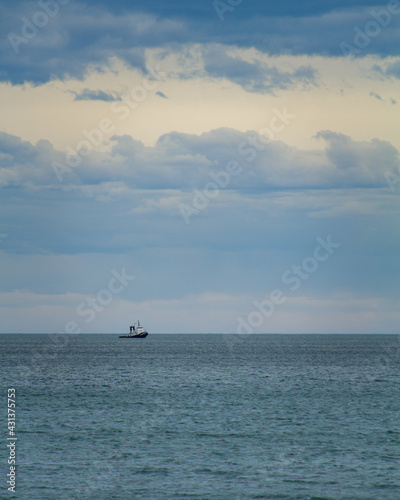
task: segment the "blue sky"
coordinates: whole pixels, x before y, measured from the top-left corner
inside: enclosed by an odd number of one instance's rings
[[[160,2],[47,0],[2,2],[0,52],[0,188],[2,192],[0,226],[0,311],[2,332],[64,332],[72,321],[81,332],[122,332],[139,317],[151,332],[239,332],[244,320],[253,332],[398,333],[399,319],[399,221],[400,167],[399,148],[400,2],[341,1],[313,2]],[[256,304],[270,301],[275,289],[284,297],[271,314],[261,313]],[[110,282],[117,273],[122,290]]]

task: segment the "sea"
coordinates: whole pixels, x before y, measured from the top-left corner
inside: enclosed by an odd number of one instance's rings
[[[121,339],[115,334],[94,335],[0,334],[1,412],[2,450],[0,454],[1,499],[52,500],[205,499],[216,500],[265,499],[282,500],[390,500],[400,500],[400,374],[399,370],[400,344],[398,335],[276,335],[150,334],[146,339]],[[10,477],[10,443],[15,445],[15,493],[8,490]],[[15,427],[7,421],[9,394],[15,403]]]

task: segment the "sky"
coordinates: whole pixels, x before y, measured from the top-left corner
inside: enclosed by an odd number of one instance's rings
[[[258,2],[254,0],[204,1],[50,0],[34,1],[0,1],[0,333],[121,333],[139,318],[150,333],[399,333],[400,315],[400,206],[400,1],[353,0]]]

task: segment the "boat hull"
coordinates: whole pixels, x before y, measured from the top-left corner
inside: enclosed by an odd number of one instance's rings
[[[120,338],[144,338],[148,336],[148,332],[144,332],[144,333],[133,335],[122,335],[118,337]]]

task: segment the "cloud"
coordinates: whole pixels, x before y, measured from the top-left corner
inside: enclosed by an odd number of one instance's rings
[[[374,139],[370,141],[354,141],[346,135],[329,131],[323,131],[317,134],[316,138],[323,138],[328,144],[326,151],[326,157],[335,168],[334,172],[334,176],[338,185],[347,186],[360,186],[370,187],[382,186],[386,183],[381,183],[381,179],[385,172],[389,171],[393,173],[399,171],[400,163],[399,152],[390,143],[378,139]]]
[[[245,308],[248,303],[252,306],[248,296],[238,293],[225,294],[213,292],[205,292],[194,294],[187,294],[178,298],[144,300],[139,297],[129,300],[124,297],[115,297],[112,304],[99,313],[91,324],[86,324],[83,318],[77,315],[76,307],[81,303],[86,303],[87,295],[74,293],[46,295],[27,291],[18,291],[9,293],[0,293],[3,332],[21,332],[32,331],[32,324],[36,333],[63,331],[65,324],[71,321],[75,321],[83,333],[96,331],[98,333],[123,332],[130,323],[132,311],[141,311],[142,322],[151,333],[236,333],[238,311],[244,310],[244,316],[248,312]],[[392,326],[400,321],[399,305],[398,301],[373,296],[360,298],[349,293],[346,294],[332,294],[322,297],[309,294],[296,297],[289,297],[260,328],[255,329],[256,333],[268,332],[299,333],[370,333],[383,332],[398,333]],[[220,340],[230,343],[232,347],[240,348],[240,344],[246,340],[237,336],[228,336]],[[263,295],[252,295],[253,302],[263,300]],[[203,321],[207,317],[206,325]],[[180,318],[178,324],[176,318]]]
[[[136,247],[137,235],[141,234],[139,248],[220,245],[224,248],[263,248],[265,226],[279,219],[282,232],[305,230],[309,220],[322,231],[324,221],[352,217],[398,216],[391,206],[393,195],[388,188],[384,174],[391,171],[397,176],[400,169],[398,151],[387,142],[376,139],[369,141],[355,141],[347,136],[330,131],[319,132],[318,138],[326,143],[323,150],[300,150],[278,141],[264,143],[265,138],[254,132],[243,133],[232,129],[218,129],[199,135],[185,134],[176,132],[163,135],[154,146],[147,146],[129,136],[114,136],[111,141],[112,147],[108,152],[92,152],[59,183],[52,165],[53,161],[65,162],[65,156],[46,141],[40,141],[35,145],[8,134],[0,133],[0,185],[2,189],[2,206],[7,208],[1,231],[10,235],[1,247],[2,252],[29,253],[124,252]],[[197,216],[189,233],[182,231],[184,221],[179,207],[181,203],[191,206],[195,189],[202,191],[224,172],[229,162],[236,162],[240,170],[210,203],[208,208]],[[239,227],[243,233],[243,238],[237,239]],[[231,220],[235,220],[235,226],[228,230]],[[254,145],[258,140],[258,150]]]
[[[372,91],[371,91],[369,95],[381,101],[383,101],[382,97],[378,94]]]
[[[201,188],[210,181],[210,172],[216,173],[224,169],[229,161],[236,161],[242,170],[240,175],[232,178],[228,188],[242,192],[249,189],[258,191],[276,189],[299,188],[386,187],[385,172],[398,173],[400,166],[399,153],[390,143],[376,139],[369,141],[353,141],[349,136],[329,131],[320,132],[316,137],[324,140],[327,145],[325,151],[315,150],[303,151],[287,145],[280,141],[270,141],[256,132],[243,133],[230,129],[218,129],[198,136],[174,132],[161,137],[154,147],[147,147],[127,136],[112,138],[114,144],[109,154],[104,155],[102,163],[105,167],[99,172],[93,163],[84,166],[81,173],[77,172],[78,178],[82,182],[92,179],[108,181],[114,180],[116,175],[122,176],[129,185],[144,189],[184,189]],[[254,147],[254,140],[258,141],[258,147]]]
[[[399,79],[400,77],[400,61],[395,61],[397,62],[388,65],[385,71],[385,74],[388,76],[394,77]]]
[[[117,93],[106,92],[101,90],[92,90],[85,88],[81,92],[71,91],[69,92],[75,95],[74,101],[87,100],[99,101],[110,102],[117,101],[121,101],[121,96]]]
[[[142,14],[112,15],[107,10],[94,7],[87,7],[83,4],[73,2],[61,7],[59,14],[53,18],[30,39],[16,46],[17,54],[10,42],[10,37],[3,39],[0,45],[0,51],[3,57],[3,69],[0,75],[1,79],[18,84],[28,81],[38,85],[54,79],[63,79],[71,77],[82,79],[90,69],[100,69],[109,63],[111,57],[118,57],[128,65],[146,72],[144,57],[144,48],[154,44],[150,41],[151,34],[154,34],[156,27],[162,32],[178,28],[174,24],[162,21],[158,23],[154,17]],[[8,24],[2,27],[8,32],[21,37],[24,27],[20,12],[16,6],[14,8],[2,6],[0,10],[4,24],[4,15],[8,20]],[[26,19],[32,18],[38,7],[36,2],[28,2],[25,6]]]
[[[367,187],[387,187],[385,172],[397,174],[400,168],[399,153],[390,143],[377,139],[370,141],[355,141],[345,135],[330,131],[322,131],[315,137],[326,142],[325,150],[300,150],[251,131],[244,133],[232,129],[224,128],[197,135],[174,132],[161,136],[154,146],[147,146],[127,135],[111,137],[112,148],[107,152],[93,152],[87,157],[80,157],[79,166],[69,168],[69,172],[62,172],[64,185],[90,186],[117,181],[125,183],[128,188],[165,190],[170,189],[189,190],[203,187],[210,179],[210,173],[223,171],[229,161],[236,161],[241,170],[240,175],[233,177],[227,188],[240,191],[302,188],[321,189]],[[0,173],[0,182],[3,186],[12,185],[57,185],[58,181],[53,164],[54,160],[67,167],[65,155],[60,151],[55,150],[48,141],[39,141],[35,146],[12,135],[0,133],[0,154],[3,161]]]
[[[54,149],[50,142],[46,140],[39,140],[35,146],[28,141],[24,141],[17,137],[0,131],[0,186],[4,187],[16,185],[28,185],[26,184],[39,185],[52,181],[52,173],[49,167],[51,161],[57,158],[59,159],[63,156]]]
[[[249,62],[239,58],[230,56],[225,48],[220,47],[211,47],[204,50],[204,67],[207,74],[213,77],[220,78],[225,78],[238,84],[246,90],[250,92],[269,93],[273,94],[275,90],[283,90],[295,87],[300,84],[305,85],[316,85],[316,71],[310,66],[301,66],[291,71],[284,71],[259,61]]]
[[[277,55],[287,54],[304,55],[344,56],[341,43],[353,44],[357,28],[362,31],[373,18],[369,8],[370,2],[362,1],[354,8],[354,2],[330,3],[325,7],[318,6],[313,2],[300,6],[292,5],[290,9],[269,5],[257,5],[257,16],[253,6],[244,2],[236,7],[231,18],[221,23],[209,3],[207,8],[200,3],[190,8],[179,2],[166,8],[155,2],[146,3],[125,4],[119,8],[108,2],[88,3],[72,2],[60,7],[60,12],[33,36],[20,43],[10,43],[10,33],[23,38],[24,18],[31,20],[38,9],[37,2],[27,2],[0,6],[0,22],[2,32],[7,34],[0,43],[2,61],[1,80],[19,84],[26,82],[41,84],[56,79],[76,78],[82,79],[88,71],[109,65],[112,58],[118,58],[129,66],[147,73],[145,52],[148,48],[170,51],[173,46],[180,51],[194,43],[205,45],[217,44],[232,48],[255,48],[264,54]],[[400,18],[393,15],[390,24],[355,55],[362,57],[370,53],[384,56],[400,55]],[[268,81],[278,80],[278,85],[294,78],[310,80],[312,76],[308,67],[296,75],[275,74],[273,69],[254,67],[226,59],[222,70],[235,76],[239,69],[243,69],[247,79],[241,83],[255,89],[253,81],[265,73]],[[218,71],[212,58],[208,62],[211,72]]]
[[[168,99],[168,97],[163,93],[159,91],[157,91],[156,94],[157,95],[160,97],[165,98],[163,99]]]
[[[396,60],[398,61],[384,65],[386,64],[377,64],[373,65],[372,70],[381,78],[400,78],[400,60]]]

